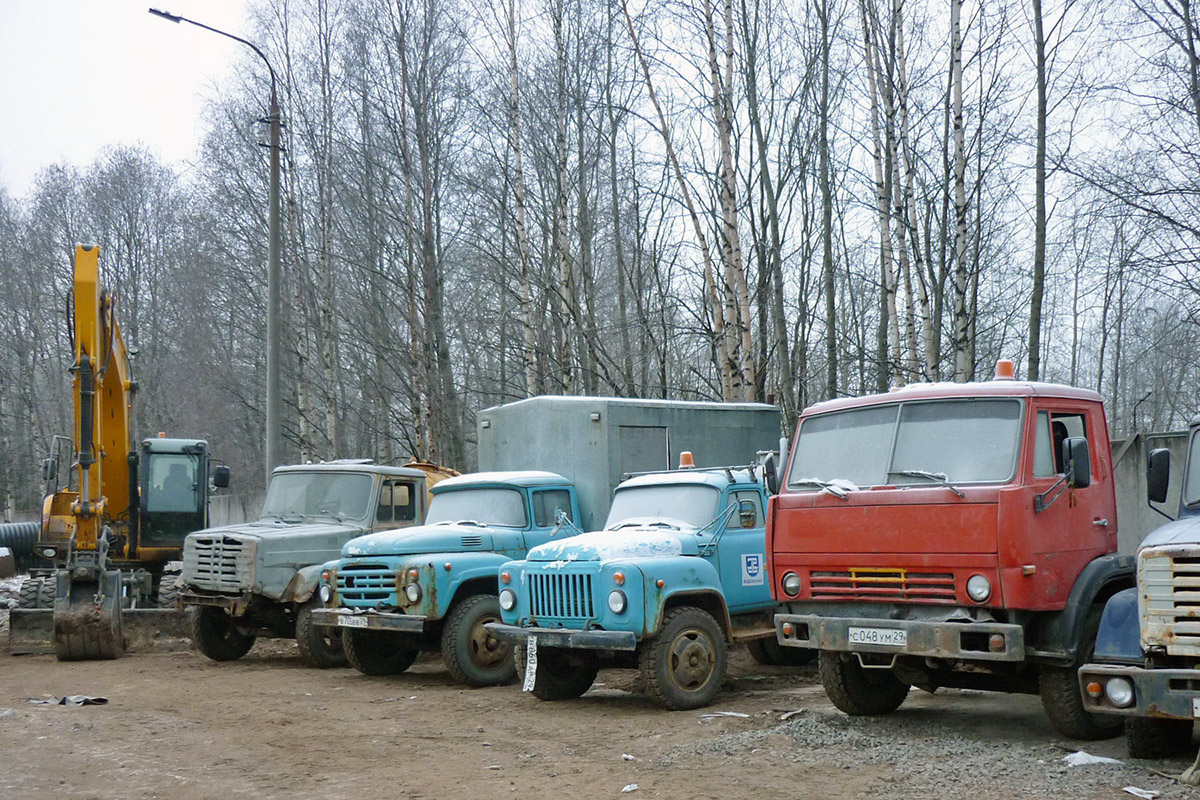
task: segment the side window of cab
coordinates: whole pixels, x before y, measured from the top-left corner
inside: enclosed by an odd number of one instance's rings
[[[558,510],[561,510],[566,516],[568,520],[574,522],[571,503],[571,494],[568,490],[556,489],[537,491],[533,493],[532,500],[534,515],[534,526],[540,528],[552,528],[556,523]]]
[[[1078,411],[1068,411],[1042,410],[1037,412],[1035,436],[1034,466],[1033,473],[1034,477],[1054,477],[1065,473],[1063,450],[1063,443],[1068,438],[1089,438],[1086,420],[1086,413]]]
[[[385,480],[381,486],[379,499],[376,515],[376,520],[380,525],[389,526],[398,526],[410,524],[416,520],[417,508],[417,493],[414,486],[406,482],[389,480]]]
[[[765,525],[765,519],[763,513],[761,494],[756,491],[736,491],[730,493],[730,501],[736,508],[728,524],[727,528],[740,528],[744,529],[755,528]]]

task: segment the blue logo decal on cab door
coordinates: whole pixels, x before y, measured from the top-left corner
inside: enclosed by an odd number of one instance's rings
[[[763,557],[761,554],[744,554],[742,560],[742,585],[747,586],[764,585]]]

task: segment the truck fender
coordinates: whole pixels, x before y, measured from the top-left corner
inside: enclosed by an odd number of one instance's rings
[[[399,571],[416,568],[432,578],[432,591],[427,587],[419,610],[415,607],[408,613],[422,613],[432,620],[443,619],[457,599],[465,586],[470,594],[478,593],[479,588],[486,585],[492,594],[498,592],[498,577],[501,565],[511,560],[510,555],[486,551],[472,552],[431,553],[411,557],[398,566]],[[448,564],[452,567],[448,571],[444,566]]]
[[[280,601],[284,603],[293,602],[299,604],[306,602],[312,597],[319,583],[320,576],[324,565],[311,565],[299,569],[289,583],[280,597]]]
[[[1037,642],[1035,655],[1044,656],[1046,660],[1058,663],[1073,664],[1077,657],[1078,644],[1093,604],[1105,602],[1116,593],[1135,585],[1135,560],[1133,556],[1110,554],[1095,558],[1085,566],[1075,581],[1063,610],[1051,618],[1041,629]]]
[[[1097,662],[1141,665],[1143,661],[1143,653],[1141,645],[1138,605],[1138,589],[1133,587],[1118,592],[1108,599],[1104,609],[1096,642],[1094,657]]]
[[[674,556],[631,561],[643,573],[644,587],[644,635],[649,637],[657,634],[666,610],[679,605],[696,605],[708,611],[722,627],[727,638],[731,637],[732,628],[724,599],[720,577],[715,567],[709,561],[691,556]],[[665,584],[661,587],[656,583],[661,579]]]

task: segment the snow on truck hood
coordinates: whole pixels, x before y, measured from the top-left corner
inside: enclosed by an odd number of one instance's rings
[[[390,530],[367,534],[350,540],[342,548],[342,557],[408,555],[428,553],[461,552],[493,549],[493,529],[476,525],[438,524]]]
[[[546,543],[531,549],[526,558],[530,561],[608,561],[638,558],[656,558],[695,554],[697,550],[694,536],[689,532],[679,532],[665,531],[659,528],[639,527],[616,530],[608,530],[586,533]],[[685,549],[685,537],[691,546]]]
[[[351,534],[365,530],[362,524],[316,521],[309,519],[302,522],[288,522],[277,519],[265,518],[258,520],[239,524],[206,529],[189,534],[187,538],[208,538],[219,535],[234,535],[244,539],[253,539],[268,540],[282,538],[308,537]]]

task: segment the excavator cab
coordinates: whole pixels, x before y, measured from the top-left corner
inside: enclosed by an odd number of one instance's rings
[[[208,527],[208,488],[211,482],[214,487],[223,488],[229,486],[229,471],[227,467],[210,465],[207,443],[201,440],[160,437],[142,440],[140,458],[140,520],[137,550],[167,548],[179,551],[187,534]]]

